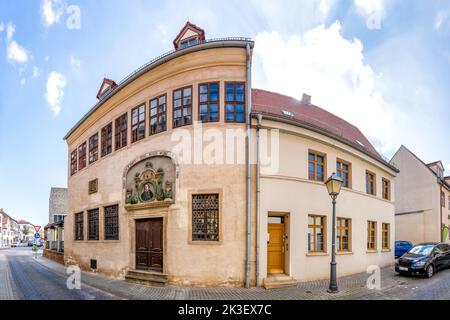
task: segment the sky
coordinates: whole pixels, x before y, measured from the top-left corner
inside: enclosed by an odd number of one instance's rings
[[[312,103],[332,112],[359,127],[380,153],[389,159],[403,143],[426,163],[442,159],[450,176],[450,150],[448,146],[450,115],[448,102],[450,98],[450,2],[443,0],[422,1],[418,0],[232,0],[222,1],[84,0],[0,0],[0,207],[17,219],[26,219],[35,224],[45,225],[48,221],[48,206],[50,187],[67,187],[68,149],[63,137],[96,102],[96,95],[104,76],[119,81],[150,60],[172,49],[172,41],[187,20],[205,29],[207,38],[240,36],[254,38],[253,87],[282,93],[301,99],[303,92],[312,95]]]

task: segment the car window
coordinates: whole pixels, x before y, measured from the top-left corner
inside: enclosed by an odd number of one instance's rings
[[[418,245],[410,249],[409,253],[426,256],[429,255],[434,248],[436,246],[432,245]]]

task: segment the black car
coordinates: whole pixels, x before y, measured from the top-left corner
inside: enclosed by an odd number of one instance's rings
[[[395,265],[395,271],[401,274],[418,275],[424,275],[430,279],[436,271],[450,267],[450,245],[445,243],[424,243],[416,245],[398,259]]]

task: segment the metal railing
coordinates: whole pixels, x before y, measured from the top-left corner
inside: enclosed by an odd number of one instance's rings
[[[118,83],[118,87],[127,82],[131,79],[137,74],[138,74],[150,66],[158,61],[163,59],[177,52],[181,52],[190,48],[196,46],[206,43],[211,43],[225,41],[248,41],[246,42],[254,41],[250,38],[244,37],[227,37],[223,38],[218,38],[208,39],[196,45],[191,46],[181,49],[177,49],[179,50],[174,49],[158,56],[152,59],[148,62],[130,74]],[[116,87],[103,97],[102,96],[99,102],[105,99],[109,96],[114,92]]]

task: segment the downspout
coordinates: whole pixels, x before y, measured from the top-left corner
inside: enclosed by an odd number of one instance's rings
[[[256,153],[257,157],[256,166],[256,190],[257,194],[256,199],[256,286],[259,287],[260,265],[259,257],[260,255],[260,243],[259,236],[260,214],[260,129],[262,124],[263,116],[260,112],[258,115],[258,123],[256,131]]]
[[[245,287],[248,288],[250,287],[250,272],[251,242],[251,163],[250,159],[251,137],[251,128],[250,124],[251,118],[250,116],[251,112],[251,53],[250,44],[247,44],[246,49],[246,102],[246,129],[247,133],[246,138],[246,196],[246,255],[245,278]]]

